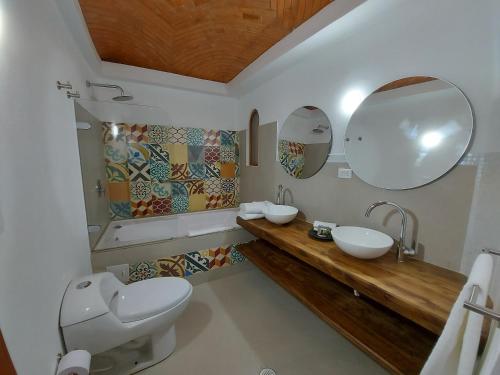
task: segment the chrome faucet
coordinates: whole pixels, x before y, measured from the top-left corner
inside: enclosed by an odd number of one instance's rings
[[[283,205],[284,203],[284,191],[283,186],[284,185],[280,184],[278,186],[278,192],[276,200],[276,204],[279,205]]]
[[[416,253],[415,249],[407,248],[405,244],[406,229],[407,223],[407,215],[406,211],[402,207],[397,204],[393,202],[387,201],[379,201],[374,203],[368,207],[364,216],[369,217],[373,209],[379,206],[386,205],[392,206],[396,208],[399,212],[402,218],[401,226],[400,235],[399,241],[397,249],[397,258],[398,262],[404,262],[404,256],[407,255],[414,256]]]

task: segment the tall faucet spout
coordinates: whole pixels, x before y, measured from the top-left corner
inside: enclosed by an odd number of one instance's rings
[[[278,191],[276,200],[276,204],[279,205],[285,204],[284,203],[284,193],[283,186],[284,185],[280,184],[278,186]]]
[[[370,217],[371,213],[373,210],[375,208],[382,205],[387,204],[387,202],[383,201],[379,201],[370,205],[366,211],[365,214],[366,217]]]
[[[394,202],[386,201],[379,201],[370,205],[366,211],[364,216],[369,217],[374,208],[384,205],[388,205],[396,208],[401,216],[401,225],[400,236],[397,251],[397,260],[400,262],[404,262],[404,254],[415,255],[415,250],[407,248],[405,244],[406,242],[405,236],[406,234],[407,218],[407,214],[405,210],[400,206]]]

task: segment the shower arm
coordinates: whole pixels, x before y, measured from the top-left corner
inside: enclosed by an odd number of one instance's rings
[[[91,82],[87,80],[86,83],[87,87],[97,87],[108,88],[117,89],[121,91],[121,95],[124,96],[125,94],[125,93],[122,87],[117,85],[108,84],[104,84]]]

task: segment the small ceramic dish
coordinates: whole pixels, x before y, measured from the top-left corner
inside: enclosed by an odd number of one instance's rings
[[[315,228],[311,228],[308,233],[310,237],[321,241],[333,241],[333,239],[330,233],[324,236],[320,236],[314,229]]]

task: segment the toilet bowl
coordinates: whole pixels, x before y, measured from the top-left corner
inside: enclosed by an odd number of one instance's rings
[[[175,277],[163,277],[141,281],[128,285],[121,283],[112,273],[104,272],[83,277],[72,281],[64,294],[61,310],[60,322],[67,350],[85,349],[93,355],[100,355],[111,357],[106,363],[119,362],[120,368],[127,368],[125,372],[132,373],[152,365],[164,359],[175,350],[176,341],[174,321],[185,309],[192,294],[192,286],[187,280]],[[131,364],[121,363],[124,358],[130,358]]]

